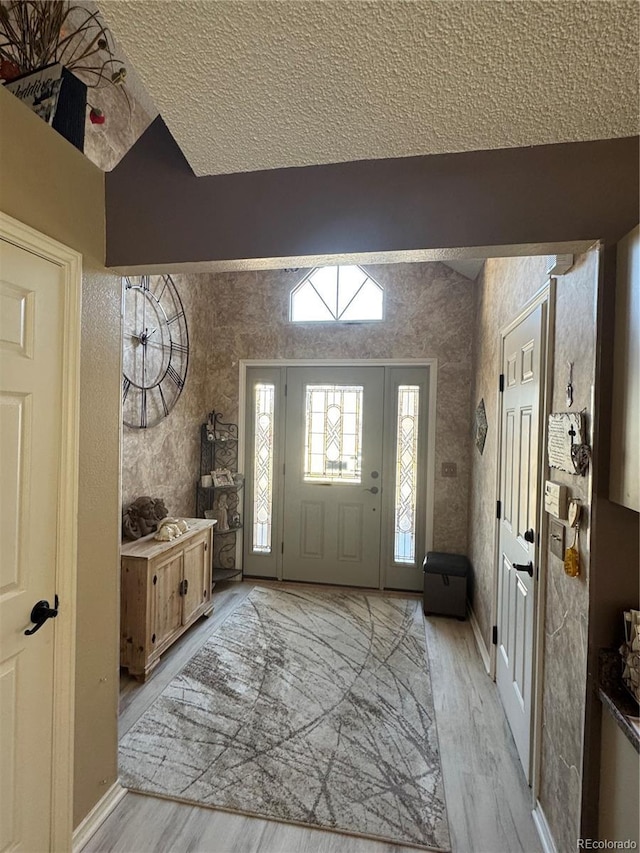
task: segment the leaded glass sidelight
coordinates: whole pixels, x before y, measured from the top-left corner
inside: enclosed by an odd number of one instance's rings
[[[419,386],[401,384],[398,388],[398,410],[396,444],[395,522],[394,545],[394,562],[415,564],[416,537],[416,511],[418,480],[418,440]]]
[[[323,385],[306,385],[305,453],[303,471],[304,480],[308,482],[321,481],[357,483],[361,481],[362,412],[363,386],[321,384]]]
[[[254,451],[253,516],[253,529],[252,552],[257,553],[271,553],[273,498],[274,427],[275,393],[275,384],[255,383]]]

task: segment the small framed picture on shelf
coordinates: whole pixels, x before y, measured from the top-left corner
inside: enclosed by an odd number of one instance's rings
[[[229,469],[222,468],[211,471],[211,475],[214,487],[223,487],[228,486],[233,487],[234,483],[233,476]]]

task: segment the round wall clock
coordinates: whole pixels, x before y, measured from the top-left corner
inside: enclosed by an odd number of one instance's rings
[[[185,385],[189,355],[189,342],[187,325],[183,306],[174,282],[168,274],[124,278],[123,382],[122,391],[124,424],[132,428],[143,429],[154,426],[167,416],[177,401]]]

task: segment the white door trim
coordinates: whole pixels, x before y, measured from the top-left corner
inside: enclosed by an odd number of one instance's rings
[[[517,316],[499,332],[499,362],[501,371],[504,358],[504,342],[506,337],[531,313],[541,305],[546,306],[542,356],[544,360],[543,385],[541,392],[539,444],[538,451],[538,489],[537,528],[539,532],[536,565],[538,569],[534,582],[535,586],[534,642],[532,672],[532,694],[533,700],[532,723],[531,782],[533,802],[537,799],[539,791],[542,724],[542,683],[547,562],[548,520],[544,510],[543,487],[548,470],[546,466],[547,424],[551,405],[553,385],[553,345],[555,325],[555,279],[551,277],[523,308]],[[496,518],[494,526],[494,553],[493,594],[491,624],[497,625],[499,586],[500,544],[500,520]],[[498,454],[496,465],[495,496],[496,504],[500,497],[502,466],[501,452],[503,395],[498,393],[496,407],[497,441]],[[495,681],[497,646],[491,643],[489,676]]]
[[[0,237],[59,266],[64,284],[62,363],[62,412],[56,555],[57,572],[56,589],[60,599],[60,609],[55,628],[54,655],[55,677],[54,681],[51,812],[51,850],[70,849],[72,836],[75,668],[77,531],[79,424],[79,377],[82,255],[0,211]]]
[[[341,366],[424,367],[429,368],[429,395],[428,404],[429,420],[433,427],[427,429],[427,442],[426,455],[427,475],[425,508],[426,522],[425,552],[432,550],[435,497],[435,477],[436,415],[438,364],[437,358],[406,359],[346,359],[332,358],[330,359],[240,359],[239,364],[238,429],[238,459],[244,462],[246,449],[245,422],[247,383],[247,369],[252,368],[268,368]],[[242,566],[243,543],[241,537],[236,537],[236,565]],[[277,579],[282,580],[280,570]]]

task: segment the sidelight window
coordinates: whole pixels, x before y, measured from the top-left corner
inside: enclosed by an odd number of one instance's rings
[[[254,553],[271,554],[272,546],[274,440],[275,385],[266,383],[256,383],[255,388],[254,437],[254,460],[253,507],[253,536],[252,549]]]
[[[398,413],[397,418],[396,447],[394,562],[415,564],[416,554],[416,512],[418,489],[418,444],[419,386],[401,384],[398,388],[397,405]]]

